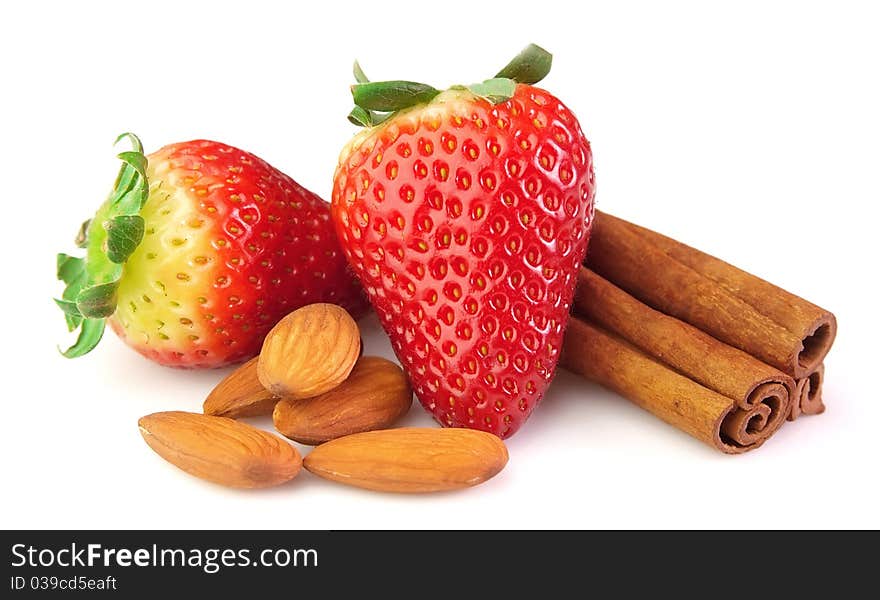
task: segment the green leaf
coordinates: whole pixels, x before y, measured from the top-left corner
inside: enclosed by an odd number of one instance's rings
[[[137,169],[131,166],[127,163],[124,163],[121,167],[117,177],[116,183],[114,187],[113,198],[118,198],[124,195],[134,188],[140,180],[140,175]]]
[[[143,239],[145,227],[144,219],[138,215],[119,215],[108,221],[104,222],[103,226],[107,232],[107,258],[112,262],[119,264],[124,263],[137,247]]]
[[[352,124],[363,127],[371,127],[380,123],[386,119],[393,113],[382,114],[367,110],[359,106],[355,106],[349,114],[348,119]],[[358,61],[356,59],[353,65],[353,74],[355,79],[358,84],[364,84],[371,82],[362,69]]]
[[[75,244],[80,248],[85,248],[87,244],[88,238],[88,229],[91,223],[91,219],[87,219],[82,223],[78,232],[75,238]]]
[[[58,253],[56,260],[56,271],[58,279],[69,285],[85,273],[85,260],[82,258],[73,257],[63,253]]]
[[[355,106],[349,114],[347,118],[352,124],[363,127],[369,127],[373,126],[372,113],[364,109],[359,106]]]
[[[504,78],[493,78],[480,83],[468,86],[469,90],[476,95],[485,98],[494,104],[498,104],[507,101],[513,96],[516,86],[516,82],[510,79]]]
[[[112,196],[111,195],[112,202],[117,203],[135,188],[139,178],[137,171],[127,165],[123,165],[118,174],[117,179]]]
[[[70,358],[75,358],[83,355],[91,351],[99,342],[102,337],[105,327],[105,323],[104,319],[84,319],[82,323],[79,335],[77,341],[70,347],[66,350],[59,349],[63,356]]]
[[[90,319],[106,318],[110,316],[115,312],[116,304],[116,294],[119,284],[117,280],[112,282],[95,285],[82,289],[76,299],[76,305],[82,315]]]
[[[146,173],[147,160],[144,155],[133,151],[119,153],[118,157],[125,163],[120,171],[116,188],[113,197],[113,203],[117,205],[117,210],[123,214],[134,214],[140,211],[148,196]]]
[[[147,160],[145,156],[142,152],[130,151],[126,151],[118,154],[117,157],[133,169],[144,179],[146,179],[146,174]]]
[[[141,153],[143,153],[143,147],[141,142],[139,138],[134,134],[130,132],[126,132],[119,135],[115,140],[114,145],[127,138],[131,141],[132,145],[134,151]]]
[[[132,142],[133,150],[120,152],[117,156],[123,163],[117,178],[111,198],[111,202],[118,205],[118,211],[122,214],[134,214],[140,211],[148,196],[148,189],[146,171],[148,162],[139,139],[133,134],[127,133],[119,136],[116,141],[117,143],[123,139],[127,138]]]
[[[66,284],[61,300],[55,300],[65,313],[65,319],[70,332],[78,327],[82,319],[78,309],[74,312],[70,310],[69,304],[75,306],[76,298],[88,279],[84,259],[72,257],[63,253],[57,255],[57,277]]]
[[[66,285],[60,300],[54,300],[64,314],[68,330],[80,329],[78,341],[62,354],[69,357],[81,356],[91,350],[100,340],[105,327],[104,320],[115,312],[118,289],[123,270],[122,263],[129,258],[143,238],[145,226],[144,219],[138,214],[149,197],[149,187],[146,175],[148,162],[139,139],[131,133],[124,133],[117,138],[116,143],[128,139],[133,149],[117,154],[122,163],[113,190],[93,219],[82,224],[76,243],[87,250],[85,258],[78,258],[63,254],[57,256],[57,275]]]
[[[63,311],[68,328],[68,331],[73,331],[82,323],[82,316],[74,301],[58,299],[53,299],[58,307]]]
[[[82,321],[82,316],[74,301],[54,299],[55,302],[59,307],[64,312],[69,331],[74,331],[79,326]]]
[[[366,110],[370,110],[386,112],[393,112],[428,102],[441,92],[429,85],[407,81],[385,81],[357,84],[351,86],[352,95],[356,105]]]
[[[363,71],[357,60],[355,60],[353,67],[353,71],[354,77],[356,82],[360,84],[369,83],[369,80]]]
[[[539,82],[549,73],[552,63],[552,54],[534,44],[530,44],[494,77],[511,79],[516,82],[532,85]]]
[[[373,121],[373,126],[376,126],[382,123],[388,119],[396,113],[392,112],[384,113],[375,112],[371,112],[371,116]]]
[[[116,212],[123,215],[132,215],[136,214],[140,211],[148,196],[148,191],[145,186],[139,185],[135,185],[124,194],[120,195],[116,201]]]
[[[83,321],[83,317],[80,315],[65,314],[65,319],[68,327],[68,331],[73,332],[79,327],[80,327]]]
[[[81,314],[77,307],[75,302],[71,302],[66,300],[54,299],[55,303],[60,307],[62,311],[66,314],[81,316]]]

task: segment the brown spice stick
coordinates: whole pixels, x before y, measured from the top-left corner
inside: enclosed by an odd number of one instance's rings
[[[797,356],[801,373],[809,373],[817,369],[830,349],[836,335],[837,325],[835,316],[830,312],[777,286],[721,260],[661,234],[628,222],[629,227],[663,250],[666,254],[714,281],[801,339],[802,349]],[[611,215],[602,215],[603,219]]]
[[[759,447],[775,430],[781,420],[774,416],[772,407],[762,402],[749,411],[741,409],[733,400],[703,386],[654,359],[621,338],[576,316],[572,316],[567,327],[560,365],[618,393],[667,422],[696,438],[726,453],[736,454]]]
[[[819,363],[833,340],[833,316],[827,328],[807,339],[791,331],[732,291],[734,276],[729,277],[727,287],[718,282],[721,262],[704,261],[713,265],[714,279],[673,257],[650,236],[644,234],[644,229],[605,213],[597,213],[593,228],[587,262],[593,270],[640,300],[665,313],[682,320],[788,374],[798,378],[808,375],[811,369],[806,366],[819,355]],[[753,300],[768,291],[762,284],[755,284],[756,288],[742,293]],[[773,286],[780,294],[789,294]],[[751,285],[744,278],[743,287]]]
[[[823,413],[825,410],[822,394],[822,389],[824,378],[824,364],[820,364],[816,369],[806,377],[797,381],[796,393],[789,416],[789,420],[794,420],[801,415],[814,415]]]
[[[691,325],[650,308],[586,267],[580,268],[574,302],[576,313],[614,333],[661,362],[703,385],[744,405],[751,405],[761,401],[754,393],[766,385],[785,388],[777,393],[791,398],[795,391],[795,382],[791,377],[738,349],[723,343]]]
[[[727,398],[728,417],[722,420],[719,431],[704,431],[701,439],[721,440],[728,445],[747,447],[755,443],[755,437],[746,430],[756,428],[750,420],[756,414],[766,415],[766,422],[759,428],[765,439],[780,427],[789,413],[789,406],[796,385],[792,378],[739,350],[721,342],[692,326],[655,310],[637,300],[587,268],[580,269],[574,303],[575,314],[611,333],[673,371]],[[657,397],[654,401],[663,403],[663,398]],[[665,402],[675,402],[670,395]],[[703,426],[707,423],[690,425]]]

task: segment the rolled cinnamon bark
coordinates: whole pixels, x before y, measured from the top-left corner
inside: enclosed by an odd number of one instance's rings
[[[587,264],[595,271],[639,299],[655,308],[684,321],[798,379],[806,377],[820,364],[830,348],[836,333],[836,320],[831,313],[722,261],[676,241],[608,214],[597,212],[593,227]]]
[[[662,377],[660,392],[667,381],[683,377],[724,397],[725,407],[721,420],[700,421],[683,426],[687,417],[680,418],[673,424],[691,433],[696,429],[701,431],[700,438],[727,452],[748,450],[777,430],[789,413],[789,406],[795,390],[795,382],[791,377],[739,350],[721,342],[693,326],[655,310],[639,301],[587,268],[580,269],[574,303],[574,313],[643,353],[668,370]],[[645,407],[667,420],[668,408],[663,405],[680,401],[674,394],[656,394]],[[697,392],[690,386],[696,404],[706,403],[705,392]],[[718,398],[711,394],[711,405],[716,407]],[[573,343],[568,336],[565,344]]]
[[[798,355],[799,371],[808,373],[815,371],[829,351],[836,335],[837,326],[834,314],[777,286],[721,260],[654,231],[628,222],[631,228],[675,259],[714,281],[801,339],[802,348]]]
[[[771,395],[754,405],[742,405],[692,380],[651,357],[618,336],[576,316],[572,316],[567,327],[560,365],[618,393],[672,425],[698,439],[726,453],[736,454],[757,448],[777,430],[789,408],[787,394]],[[783,385],[776,391],[786,390]]]
[[[797,381],[796,393],[791,408],[788,419],[794,421],[799,415],[813,415],[820,414],[825,411],[825,407],[822,396],[822,390],[824,378],[824,364],[820,364],[809,376]]]

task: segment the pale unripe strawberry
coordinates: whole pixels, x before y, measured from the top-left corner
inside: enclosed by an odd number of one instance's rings
[[[69,284],[60,303],[71,329],[80,328],[79,340],[64,355],[77,357],[91,350],[100,340],[106,318],[115,332],[138,352],[162,364],[180,367],[217,367],[255,356],[265,335],[280,318],[300,306],[317,302],[337,303],[358,315],[366,304],[347,267],[330,222],[328,204],[258,157],[222,143],[201,140],[169,145],[145,157],[139,140],[129,133],[134,149],[119,156],[125,162],[113,192],[81,234],[87,257],[81,259],[59,254],[59,278]]]

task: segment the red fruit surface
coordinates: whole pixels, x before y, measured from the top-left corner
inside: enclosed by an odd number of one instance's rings
[[[179,367],[217,367],[251,358],[258,353],[264,336],[279,319],[298,307],[315,302],[337,303],[358,316],[367,306],[341,252],[329,216],[328,204],[255,155],[218,142],[199,140],[170,145],[148,156],[149,197],[140,214],[145,220],[145,238],[125,263],[119,287],[116,311],[109,321],[114,330],[126,343],[145,356],[164,365]]]
[[[376,310],[420,401],[442,425],[482,429],[506,438],[517,431],[541,399],[555,371],[579,267],[586,253],[593,213],[594,181],[591,150],[575,116],[554,96],[535,87],[519,83],[512,98],[496,105],[465,90],[450,90],[357,135],[342,152],[334,180],[332,214],[343,249]]]

